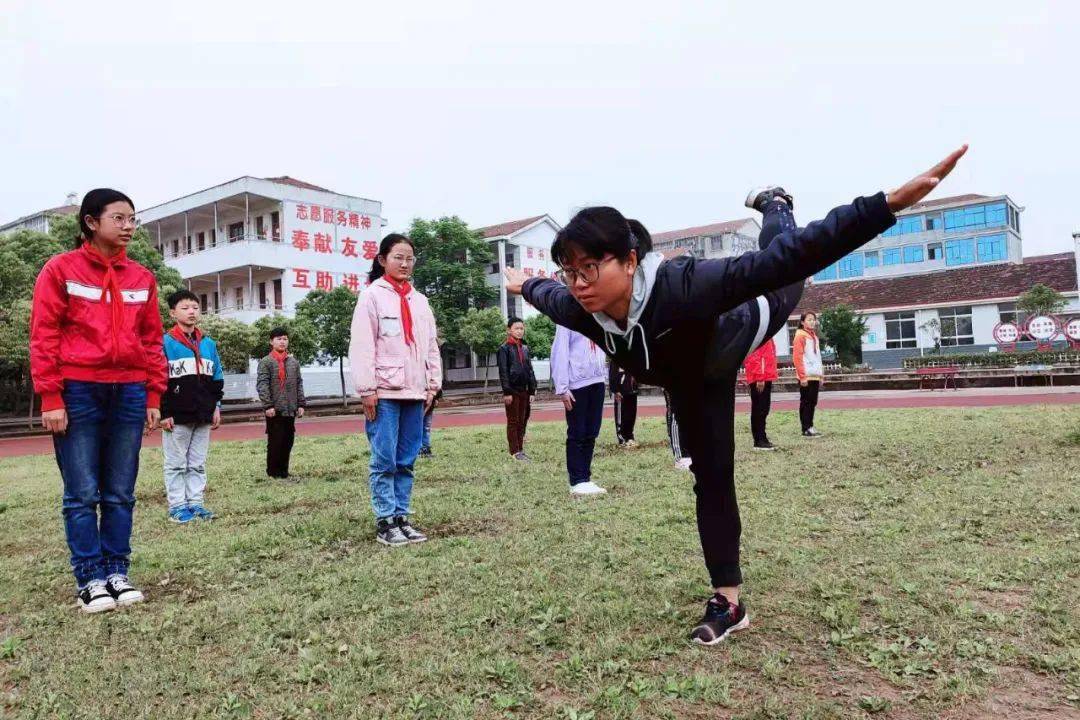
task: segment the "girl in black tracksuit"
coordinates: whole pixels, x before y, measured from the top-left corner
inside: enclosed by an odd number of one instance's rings
[[[734,258],[706,260],[685,256],[665,261],[659,253],[647,253],[652,242],[612,208],[583,209],[560,233],[552,247],[552,257],[564,267],[577,267],[565,275],[565,285],[547,278],[529,278],[520,287],[525,299],[549,318],[592,339],[640,382],[662,386],[670,393],[681,432],[693,461],[699,534],[711,580],[717,592],[692,638],[708,645],[747,625],[745,609],[736,596],[742,577],[739,559],[740,522],[734,487],[734,388],[737,371],[747,353],[783,327],[801,292],[802,281],[888,229],[895,221],[883,193],[835,209],[823,220],[800,230],[794,226],[788,197],[780,189],[754,205],[764,212],[762,239],[765,249]],[[590,313],[577,297],[590,301],[604,282],[621,283],[621,272],[634,275],[624,324],[601,312]],[[636,264],[637,251],[642,250],[642,262]]]
[[[638,446],[634,436],[637,415],[638,399],[638,384],[634,377],[628,372],[619,367],[615,362],[609,362],[609,389],[614,401],[614,415],[617,441],[620,446],[633,448]]]

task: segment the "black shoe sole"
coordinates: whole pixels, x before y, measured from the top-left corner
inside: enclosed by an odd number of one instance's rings
[[[749,615],[745,615],[744,618],[734,625],[727,629],[724,633],[710,641],[706,641],[695,637],[691,639],[693,643],[705,646],[714,646],[724,641],[727,637],[733,633],[748,629],[750,625]]]

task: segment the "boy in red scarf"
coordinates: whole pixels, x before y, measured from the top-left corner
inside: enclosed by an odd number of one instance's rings
[[[271,331],[270,338],[271,352],[259,361],[257,372],[257,391],[266,416],[267,448],[267,475],[284,480],[289,478],[289,462],[295,436],[295,419],[303,417],[306,404],[300,366],[296,358],[288,353],[289,338],[287,330],[279,327]]]
[[[497,350],[497,361],[507,417],[507,437],[510,455],[516,460],[526,462],[530,460],[523,450],[523,444],[528,421],[531,413],[531,397],[535,394],[537,385],[528,346],[523,343],[525,327],[521,318],[511,317],[507,324],[508,332],[507,341]]]

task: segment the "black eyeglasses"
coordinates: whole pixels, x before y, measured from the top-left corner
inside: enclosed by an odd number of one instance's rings
[[[597,262],[584,263],[579,269],[569,268],[562,268],[555,272],[556,278],[568,286],[574,285],[579,278],[586,284],[593,284],[598,280],[601,266],[611,261],[616,259],[613,255],[607,258]]]

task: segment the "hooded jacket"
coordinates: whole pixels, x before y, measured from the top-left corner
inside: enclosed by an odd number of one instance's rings
[[[148,269],[127,257],[125,250],[107,259],[85,241],[79,248],[54,256],[44,265],[35,282],[30,323],[30,363],[34,389],[42,397],[42,412],[64,408],[62,393],[65,380],[105,383],[146,383],[148,408],[158,408],[167,382],[166,363],[162,348],[163,328],[158,306],[156,279]],[[114,298],[108,288],[110,267],[120,297]]]
[[[778,235],[766,249],[730,258],[701,260],[687,255],[665,261],[658,252],[644,255],[634,278],[630,308],[625,328],[603,313],[590,314],[574,298],[567,287],[551,279],[534,277],[524,281],[523,298],[558,324],[576,331],[594,341],[640,382],[669,388],[701,383],[711,354],[734,346],[733,336],[747,331],[727,311],[768,292],[796,283],[818,272],[891,227],[896,222],[882,192],[833,209],[824,219]]]
[[[747,357],[744,363],[745,375],[745,380],[748,384],[774,381],[778,379],[777,359],[774,339],[770,338]]]
[[[599,383],[604,385],[606,377],[606,365],[603,352],[595,342],[582,334],[561,326],[556,329],[551,352],[550,363],[551,378],[557,395],[564,395],[568,392]]]
[[[224,378],[216,343],[196,329],[192,340],[199,349],[199,363],[192,348],[168,334],[164,337],[164,352],[168,367],[169,376],[167,390],[161,401],[161,419],[172,418],[177,425],[196,425],[209,424],[223,397]]]

